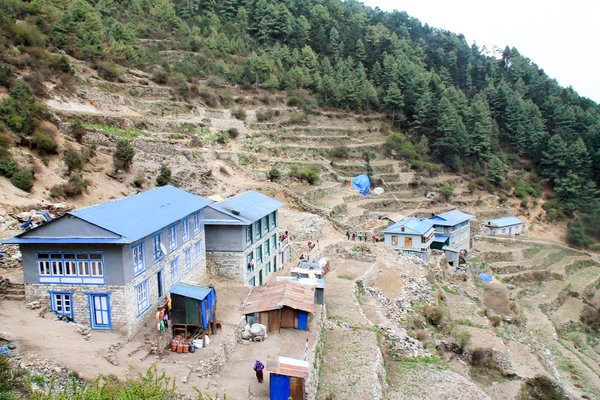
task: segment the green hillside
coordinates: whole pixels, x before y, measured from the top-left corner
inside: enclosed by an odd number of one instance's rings
[[[574,245],[590,245],[589,235],[600,238],[597,219],[600,215],[596,192],[600,177],[600,108],[592,101],[577,94],[572,88],[563,88],[536,65],[513,48],[506,48],[498,59],[474,46],[470,46],[463,36],[427,26],[403,12],[385,12],[364,6],[358,1],[268,0],[180,1],[154,0],[110,1],[0,0],[0,82],[11,94],[0,103],[1,128],[18,136],[21,145],[35,146],[49,152],[56,151],[36,127],[45,116],[43,106],[34,99],[45,96],[44,82],[51,81],[67,93],[78,83],[66,58],[59,51],[92,63],[104,80],[119,81],[124,66],[147,71],[155,82],[175,88],[181,101],[207,95],[199,89],[199,82],[215,87],[231,84],[250,89],[257,87],[290,93],[288,105],[297,106],[309,115],[315,107],[344,109],[356,112],[384,111],[390,115],[392,129],[402,132],[403,136],[391,135],[384,148],[389,157],[408,160],[415,169],[428,160],[445,164],[449,170],[471,175],[474,185],[490,191],[500,190],[518,197],[540,196],[544,187],[553,189],[545,205],[549,219],[575,216],[568,236]],[[208,104],[216,107],[227,99],[205,98]],[[9,155],[0,154],[4,158],[2,171],[10,169]],[[507,170],[518,172],[507,180]]]

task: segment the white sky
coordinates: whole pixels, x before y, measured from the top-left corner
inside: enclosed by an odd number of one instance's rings
[[[476,42],[480,48],[485,45],[490,51],[495,46],[503,49],[506,45],[517,48],[520,53],[535,63],[550,77],[555,79],[564,87],[572,86],[579,94],[600,103],[600,79],[597,74],[600,70],[600,54],[598,50],[600,7],[600,0],[506,0],[502,1],[468,0],[363,0],[364,4],[373,8],[377,6],[386,11],[397,9],[419,19],[422,24],[463,34],[469,43]]]

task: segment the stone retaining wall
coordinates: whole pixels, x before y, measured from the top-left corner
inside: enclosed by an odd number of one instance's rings
[[[326,187],[318,187],[310,190],[304,193],[304,196],[307,200],[312,201],[320,199],[326,196],[331,194],[340,192],[343,186],[339,183],[337,183]]]
[[[325,324],[326,318],[326,306],[323,305],[317,319],[317,327],[318,333],[315,342],[310,350],[310,355],[313,355],[309,359],[313,359],[312,366],[309,366],[310,371],[305,388],[308,400],[312,400],[316,399],[318,388],[320,371],[324,354],[324,343],[326,336]]]
[[[211,357],[207,359],[199,361],[198,366],[195,371],[200,378],[204,378],[215,373],[219,372],[226,363],[231,355],[234,351],[241,337],[241,333],[245,326],[245,319],[243,316],[239,323],[234,327],[233,331],[229,333],[223,342],[219,344],[217,349]]]

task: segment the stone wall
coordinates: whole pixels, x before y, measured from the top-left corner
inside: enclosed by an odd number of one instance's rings
[[[319,377],[323,359],[326,334],[325,328],[326,314],[326,306],[323,305],[318,315],[317,326],[318,333],[315,342],[310,350],[310,355],[309,360],[312,360],[312,366],[309,366],[309,376],[307,380],[305,388],[308,400],[312,400],[316,399],[319,381]]]
[[[199,361],[198,366],[195,371],[198,377],[204,378],[215,373],[219,372],[226,363],[231,355],[234,351],[241,337],[241,333],[245,326],[245,318],[241,316],[241,320],[227,336],[222,343],[219,344],[218,347],[214,353],[210,358]]]
[[[212,251],[206,253],[209,272],[213,275],[224,277],[237,281],[243,282],[244,278],[244,262],[245,264],[243,253],[237,252],[218,252]]]
[[[320,199],[326,196],[331,194],[340,192],[342,188],[341,183],[336,183],[327,187],[320,187],[312,189],[304,193],[304,197],[308,200],[312,201]]]

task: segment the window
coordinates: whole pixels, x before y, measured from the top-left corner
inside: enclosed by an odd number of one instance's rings
[[[276,228],[277,224],[277,211],[276,211],[274,212],[273,212],[270,219],[271,223],[271,229],[272,229]]]
[[[247,265],[248,271],[254,271],[254,254],[255,253],[251,252],[247,255]]]
[[[163,270],[162,268],[156,273],[157,283],[157,290],[158,298],[159,300],[164,298],[164,279]]]
[[[398,244],[398,236],[394,235],[391,238],[391,242],[392,246],[397,246]]]
[[[182,242],[184,243],[188,241],[189,239],[189,220],[190,219],[186,218],[182,220]]]
[[[104,283],[103,268],[103,253],[36,253],[36,259],[40,283],[68,283],[79,284],[83,283],[98,284]]]
[[[199,235],[201,230],[200,221],[200,216],[198,211],[197,213],[193,214],[194,230],[194,236]]]
[[[246,227],[246,238],[247,246],[248,246],[252,245],[253,241],[252,232],[252,225],[250,225]]]
[[[194,243],[195,260],[196,264],[198,264],[202,261],[203,257],[202,250],[202,243],[200,240]]]
[[[256,250],[257,262],[259,265],[262,264],[263,260],[263,254],[262,245],[259,245]]]
[[[267,239],[265,242],[265,249],[266,257],[269,257],[271,253],[270,243],[270,239]]]
[[[267,215],[264,219],[264,228],[263,233],[266,234],[268,233],[270,229],[269,228],[269,216]]]
[[[267,272],[269,273],[273,272],[271,270],[271,261],[268,261],[267,264]]]
[[[143,247],[144,243],[142,242],[132,247],[133,259],[134,272],[134,276],[136,276],[140,274],[145,269],[144,262],[144,249]]]
[[[140,284],[136,288],[137,299],[138,307],[138,317],[144,313],[150,306],[149,295],[148,280],[146,280]]]
[[[262,237],[262,227],[261,229],[262,224],[262,220],[258,220],[257,222],[256,220],[255,226],[256,234],[256,238],[258,239]]]
[[[180,280],[179,259],[179,257],[176,257],[176,258],[172,260],[170,265],[171,267],[171,276],[172,284],[174,284]]]
[[[191,247],[190,247],[186,249],[184,253],[185,255],[185,267],[186,273],[190,271],[192,268],[193,264],[192,262]]]
[[[506,228],[502,228],[502,234],[505,234],[506,232]]]
[[[274,251],[277,247],[277,236],[275,233],[272,237],[272,248]]]
[[[164,254],[162,250],[162,235],[163,234],[159,233],[155,235],[154,235],[152,239],[153,241],[153,258],[155,263],[161,260],[164,256]]]
[[[66,292],[50,292],[51,302],[51,309],[59,315],[63,315],[73,319],[72,297],[72,293]]]
[[[168,228],[169,238],[169,249],[172,251],[176,249],[177,249],[177,225],[174,225]]]

